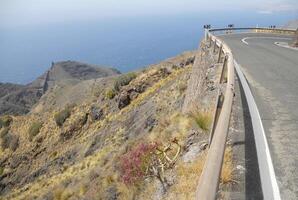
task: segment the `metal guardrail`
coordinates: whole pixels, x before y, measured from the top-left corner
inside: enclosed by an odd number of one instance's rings
[[[243,75],[238,65],[236,67],[231,49],[221,40],[212,33],[216,32],[220,32],[224,31],[229,33],[232,31],[247,31],[271,33],[286,34],[295,34],[296,30],[289,29],[257,28],[224,28],[222,29],[205,29],[205,41],[209,41],[214,43],[214,50],[218,45],[219,49],[219,61],[221,53],[224,53],[227,64],[227,85],[222,106],[217,122],[214,126],[214,130],[212,134],[212,139],[208,153],[201,176],[200,177],[196,193],[196,199],[201,200],[211,200],[216,199],[221,172],[225,148],[228,131],[234,91],[234,68],[236,68],[240,79]],[[266,138],[261,121],[253,122],[254,133],[256,142],[257,154],[259,163],[261,182],[264,199],[276,200],[280,199],[279,189],[276,181],[269,150]],[[254,118],[260,119],[259,114],[255,103],[251,101],[250,113],[256,117]],[[248,99],[253,97],[249,95],[250,91],[248,91],[246,97]],[[246,83],[242,80],[240,80],[242,84]]]
[[[222,28],[205,30],[209,32],[209,33],[222,32],[242,32],[246,31],[261,33],[268,33],[285,34],[295,34],[296,30],[294,29],[290,29],[272,28],[264,28],[247,27],[243,28]]]
[[[227,82],[222,108],[217,121],[208,153],[204,166],[197,188],[196,195],[196,199],[205,200],[210,200],[216,198],[221,171],[224,154],[229,125],[231,111],[234,93],[234,69],[233,56],[230,49],[224,42],[220,40],[215,36],[210,33],[207,33],[210,40],[214,42],[214,45],[219,47],[223,52],[227,58]]]

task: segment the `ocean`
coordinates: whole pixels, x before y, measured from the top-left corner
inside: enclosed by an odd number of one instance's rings
[[[290,14],[260,14],[253,11],[237,12],[195,13],[182,15],[160,16],[132,17],[84,21],[42,25],[9,28],[0,26],[0,82],[8,82],[24,84],[28,83],[36,78],[46,71],[50,66],[52,61],[74,60],[102,66],[107,66],[117,68],[122,72],[126,72],[147,66],[158,62],[181,53],[184,51],[196,49],[203,36],[203,25],[207,23],[215,27],[224,27],[228,24],[233,23],[236,27],[253,26],[260,26],[279,25],[284,24],[295,17]]]

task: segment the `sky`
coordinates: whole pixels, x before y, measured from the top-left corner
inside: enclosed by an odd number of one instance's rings
[[[233,11],[250,10],[265,14],[275,14],[279,12],[285,12],[292,13],[298,18],[298,0],[250,0],[246,1],[240,0],[212,0],[212,2],[204,0],[0,0],[0,28],[26,26],[34,26],[42,24],[60,23],[89,20],[101,20],[123,17],[131,17],[159,15],[165,15],[206,12],[215,11]]]

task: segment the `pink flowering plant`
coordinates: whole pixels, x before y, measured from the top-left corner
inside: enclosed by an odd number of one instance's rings
[[[120,158],[120,165],[121,175],[122,179],[125,184],[136,184],[141,180],[147,177],[155,177],[159,179],[164,187],[165,189],[167,184],[164,175],[164,170],[172,167],[178,157],[181,150],[181,147],[176,139],[173,139],[166,147],[161,144],[156,142],[150,143],[143,142],[134,147]],[[172,159],[167,153],[175,150],[172,146],[174,143],[176,146],[176,153],[174,155]]]
[[[148,171],[148,169],[150,165],[153,161],[155,153],[159,145],[156,143],[142,143],[137,146],[125,154],[121,157],[120,165],[122,176],[124,183],[129,184],[133,184],[137,182],[145,177]]]

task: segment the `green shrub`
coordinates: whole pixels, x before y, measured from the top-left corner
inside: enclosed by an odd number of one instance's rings
[[[8,127],[11,123],[13,120],[11,116],[2,116],[0,119],[0,128],[4,127]]]
[[[42,123],[40,122],[33,122],[30,127],[28,131],[29,139],[31,142],[33,138],[39,133],[42,126]]]
[[[121,75],[118,77],[116,79],[114,83],[114,90],[119,91],[121,86],[123,86],[128,85],[131,81],[137,77],[136,73],[132,72],[129,73]]]
[[[69,107],[67,107],[63,110],[55,114],[54,117],[56,123],[60,128],[66,120],[66,119],[70,117],[71,111],[71,107],[67,106]]]
[[[105,96],[109,99],[113,99],[116,94],[116,91],[114,89],[110,89],[106,91]]]
[[[0,167],[0,177],[2,175],[4,171],[4,167]]]
[[[1,130],[0,134],[0,138],[4,138],[8,133],[9,132],[9,128],[7,127],[5,127]]]
[[[195,121],[198,126],[204,131],[208,131],[210,128],[211,122],[212,120],[211,113],[207,112],[203,112],[197,111],[191,114],[192,117]]]

